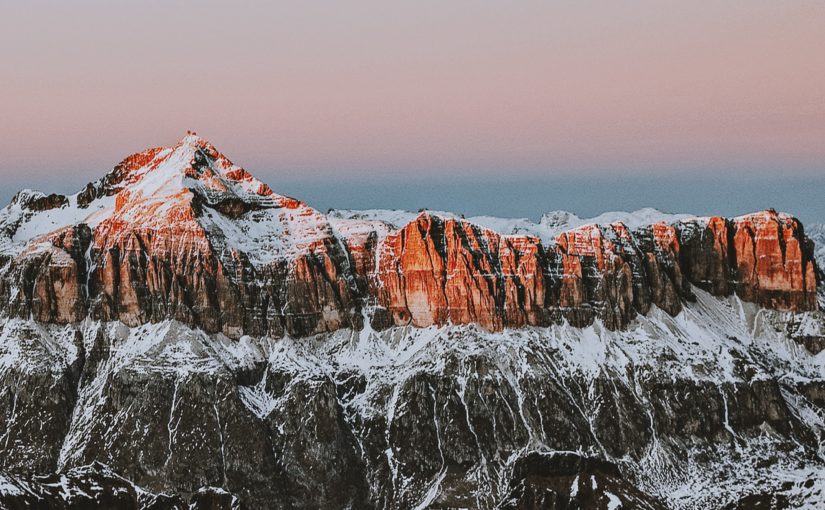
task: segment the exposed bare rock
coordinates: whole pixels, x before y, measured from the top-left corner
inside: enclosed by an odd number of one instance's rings
[[[68,204],[68,198],[64,195],[54,193],[47,195],[43,194],[32,193],[28,194],[19,194],[11,200],[18,202],[23,207],[32,211],[44,211],[63,207]]]
[[[537,239],[526,237],[506,237],[461,220],[424,213],[402,229],[387,236],[379,243],[376,268],[371,278],[371,289],[380,308],[388,312],[390,319],[379,323],[397,325],[411,324],[418,327],[447,323],[462,324],[477,323],[490,330],[498,330],[505,326],[516,327],[524,325],[545,323],[545,289],[542,251]]]
[[[795,218],[770,210],[741,217],[733,220],[733,242],[736,258],[736,293],[746,300],[758,303],[766,307],[783,310],[807,310],[816,309],[816,273],[813,252],[813,243],[806,238],[801,223]]]
[[[621,224],[614,224],[604,228],[594,225],[583,226],[560,235],[557,239],[557,248],[565,262],[564,267],[572,269],[563,273],[563,285],[570,289],[570,293],[561,293],[566,298],[559,301],[562,308],[577,308],[586,303],[595,306],[606,326],[615,329],[622,327],[635,317],[634,298],[634,266],[637,282],[640,277],[641,263],[626,227]],[[635,305],[646,311],[648,299],[645,287],[639,287],[645,292],[639,292]],[[578,259],[576,264],[567,261],[572,258]]]
[[[104,464],[96,462],[89,465],[72,469],[64,473],[42,476],[17,477],[0,473],[0,508],[7,510],[95,510],[103,509],[142,510],[244,510],[250,507],[241,503],[238,497],[220,488],[212,487],[203,487],[193,494],[188,505],[181,496],[151,493],[120,476]]]
[[[638,245],[643,254],[644,260],[644,271],[651,302],[671,315],[677,315],[682,309],[682,299],[692,300],[694,297],[691,291],[690,284],[684,275],[680,261],[681,248],[678,237],[678,233],[675,227],[664,223],[656,223],[647,227],[640,228],[635,234]]]
[[[617,466],[597,458],[590,458],[571,453],[560,453],[548,455],[533,453],[518,460],[514,467],[508,497],[501,509],[536,509],[563,510],[585,508],[628,508],[653,510],[667,508],[664,504],[639,490],[623,479]]]
[[[812,247],[797,219],[770,210],[730,220],[714,217],[644,225],[634,231],[621,222],[582,225],[562,232],[544,246],[536,235],[505,235],[460,218],[424,212],[396,229],[368,219],[331,223],[327,217],[300,201],[277,194],[203,140],[190,134],[173,147],[150,149],[124,159],[113,171],[72,198],[22,191],[0,219],[0,232],[9,247],[0,256],[7,266],[0,278],[0,295],[7,297],[3,308],[8,314],[59,323],[77,322],[88,316],[106,321],[119,320],[131,326],[171,319],[237,339],[244,335],[305,336],[361,325],[365,316],[375,328],[474,323],[491,330],[567,322],[583,327],[598,319],[609,329],[622,329],[655,306],[675,316],[694,295],[693,286],[721,297],[732,294],[772,309],[800,311],[817,309],[817,270]],[[48,233],[49,225],[60,225],[60,211],[65,211],[70,223]],[[20,231],[45,232],[27,239]]]
[[[768,308],[800,311],[817,309],[817,274],[812,242],[805,237],[801,222],[788,215],[770,210],[729,220],[717,217],[683,222],[678,225],[682,246],[682,264],[691,283],[716,295],[728,295],[734,292],[744,300],[758,303]]]
[[[36,239],[20,254],[10,261],[5,272],[0,277],[0,295],[4,296],[5,307],[11,314],[23,317],[30,316],[42,321],[64,323],[78,321],[87,315],[86,305],[87,281],[88,272],[86,256],[91,242],[91,230],[84,224],[79,224]]]

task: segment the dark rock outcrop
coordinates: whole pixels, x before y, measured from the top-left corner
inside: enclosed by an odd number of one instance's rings
[[[817,309],[817,274],[813,243],[805,237],[801,223],[795,218],[770,210],[730,220],[714,217],[705,223],[693,221],[679,224],[684,270],[692,284],[716,295],[728,295],[734,292],[744,300],[757,303],[768,308],[797,311]]]
[[[548,454],[532,453],[519,459],[515,464],[507,498],[500,508],[509,510],[524,509],[542,509],[557,510],[626,508],[654,510],[664,510],[666,506],[650,496],[640,491],[624,479],[616,465],[598,458],[592,458],[570,453],[556,453]]]
[[[64,195],[52,193],[48,195],[38,194],[28,194],[24,196],[18,194],[11,202],[19,202],[21,206],[29,210],[39,212],[63,207],[68,205],[68,198]]]
[[[4,296],[4,305],[8,314],[21,317],[30,317],[46,322],[66,323],[79,321],[87,315],[86,305],[89,273],[87,256],[92,240],[91,230],[84,223],[75,226],[67,227],[47,236],[33,241],[28,249],[11,261],[0,279],[0,296]]]

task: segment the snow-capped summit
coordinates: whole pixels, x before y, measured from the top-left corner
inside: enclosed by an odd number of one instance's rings
[[[170,147],[157,147],[128,156],[103,177],[71,196],[55,195],[47,202],[39,192],[26,192],[0,212],[0,229],[9,235],[0,236],[0,250],[8,255],[19,254],[27,243],[38,237],[72,225],[85,224],[96,230],[96,238],[113,242],[135,230],[180,233],[185,231],[197,236],[218,236],[221,244],[245,252],[252,260],[264,263],[294,251],[299,251],[330,232],[324,216],[299,200],[276,194],[266,185],[241,167],[234,164],[210,143],[190,131],[179,142]]]
[[[240,200],[251,204],[274,205],[260,197],[270,197],[274,195],[269,187],[238,166],[233,164],[211,144],[193,133],[185,135],[174,147],[159,150],[153,148],[149,153],[154,155],[148,162],[144,162],[148,153],[132,156],[138,160],[126,164],[131,167],[124,184],[131,194],[138,193],[155,198],[176,195],[183,189],[200,194],[212,204],[227,200]],[[144,163],[135,169],[136,163]]]
[[[271,189],[244,169],[234,164],[211,144],[194,134],[189,134],[171,148],[152,149],[128,157],[98,184],[99,195],[115,194],[115,208],[101,229],[101,235],[118,234],[136,229],[187,231],[208,239],[213,243],[243,252],[253,261],[263,263],[302,249],[329,233],[329,226],[322,214],[300,201],[273,193]]]
[[[282,205],[285,198],[274,194],[268,186],[255,178],[241,167],[235,165],[211,144],[193,133],[189,133],[174,146],[166,148],[154,148],[129,156],[97,183],[90,184],[79,198],[79,206],[84,206],[103,196],[116,195],[116,211],[140,209],[150,203],[157,203],[158,213],[162,215],[165,209],[184,201],[200,200],[213,207],[223,208],[228,212],[237,212],[257,207],[273,207]]]

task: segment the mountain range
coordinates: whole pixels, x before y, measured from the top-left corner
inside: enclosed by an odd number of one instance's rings
[[[0,213],[0,508],[557,508],[780,508],[825,506],[825,282],[825,225],[804,225],[790,214],[770,209],[732,218],[668,214],[650,209],[583,219],[562,210],[547,213],[537,222],[430,211],[332,210],[324,214],[297,199],[280,195],[191,132],[175,145],[135,153],[72,196],[21,190]]]

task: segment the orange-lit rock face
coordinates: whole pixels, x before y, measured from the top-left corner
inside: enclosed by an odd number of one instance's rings
[[[682,310],[682,299],[694,299],[691,283],[720,296],[738,290],[743,298],[774,308],[801,310],[816,309],[814,270],[811,255],[805,255],[800,243],[798,221],[785,224],[781,243],[763,243],[754,249],[758,255],[772,253],[781,244],[783,254],[761,258],[764,268],[760,273],[758,261],[752,271],[757,292],[730,279],[741,265],[750,271],[749,261],[738,256],[744,242],[734,247],[730,222],[719,217],[670,225],[657,223],[632,232],[621,223],[606,226],[588,225],[560,234],[553,249],[546,253],[536,238],[503,236],[460,220],[422,214],[413,222],[380,242],[371,288],[377,302],[390,316],[377,321],[383,325],[479,324],[488,329],[546,324],[553,319],[565,318],[575,325],[584,325],[599,316],[608,328],[621,328],[654,305],[675,316]],[[373,262],[360,262],[357,266],[365,269]],[[361,253],[357,258],[372,261]],[[762,227],[768,237],[772,230]]]
[[[654,305],[674,315],[681,311],[682,299],[692,299],[688,275],[718,294],[733,288],[727,277],[735,270],[728,263],[728,237],[733,235],[724,219],[674,226],[658,223],[631,233],[625,225],[587,226],[561,234],[551,252],[546,252],[537,239],[527,236],[504,236],[461,220],[423,214],[406,226],[379,239],[374,232],[358,232],[338,242],[332,238],[308,244],[306,252],[272,273],[262,272],[257,278],[267,281],[263,295],[248,292],[249,277],[236,277],[238,269],[228,269],[192,213],[171,210],[169,214],[181,220],[156,230],[141,231],[119,225],[117,215],[96,228],[94,248],[104,255],[98,267],[102,303],[97,308],[103,317],[117,318],[131,324],[169,315],[235,336],[247,332],[307,334],[329,331],[357,323],[358,306],[366,306],[375,327],[410,325],[477,324],[491,330],[528,325],[546,325],[563,317],[575,325],[585,325],[598,316],[608,328],[621,328]],[[769,265],[771,279],[763,281],[755,270],[760,293],[773,288],[768,306],[806,310],[816,306],[812,284],[813,276],[802,274],[802,266],[812,275],[812,261],[793,262],[804,253],[792,234],[784,234],[785,262],[780,267]],[[798,286],[799,296],[786,303],[776,301],[776,292],[785,292],[768,284]],[[743,299],[761,299],[758,293],[752,296],[743,291]],[[756,251],[773,249],[769,242]],[[749,261],[736,258],[746,268]],[[240,273],[255,274],[249,267]]]
[[[793,310],[808,309],[816,307],[814,264],[810,253],[805,253],[803,245],[802,228],[797,219],[771,211],[766,211],[738,218],[733,221],[733,242],[736,258],[735,269],[737,294],[747,301],[752,301],[771,308]]]
[[[137,325],[149,321],[170,317],[190,323],[198,323],[210,331],[220,331],[222,324],[218,320],[216,288],[220,285],[217,280],[223,278],[221,263],[215,255],[205,232],[198,222],[191,206],[191,194],[182,193],[166,202],[133,197],[125,206],[117,207],[112,217],[100,223],[94,230],[93,250],[100,258],[94,278],[98,295],[92,306],[94,314],[106,320],[120,320],[129,325]],[[230,328],[238,324],[228,324]]]
[[[278,195],[200,138],[188,136],[174,147],[151,149],[125,158],[114,170],[73,197],[24,191],[13,204],[22,219],[39,217],[35,230],[18,251],[0,253],[0,300],[9,314],[64,324],[84,319],[119,320],[130,325],[172,319],[235,338],[242,335],[301,336],[360,326],[364,317],[376,328],[405,325],[477,324],[490,330],[567,321],[581,327],[599,318],[607,328],[620,329],[655,306],[675,316],[698,288],[722,297],[733,293],[766,307],[788,310],[816,310],[817,275],[811,246],[797,220],[771,210],[731,220],[715,217],[654,224],[631,230],[622,223],[582,226],[561,234],[547,247],[538,238],[522,235],[503,235],[460,219],[424,213],[398,230],[378,219],[350,222],[342,216],[334,221],[298,200]],[[63,210],[73,216],[88,210],[84,220],[43,235],[45,225],[58,225]],[[5,223],[3,244],[13,243],[18,224]]]
[[[137,170],[147,167],[154,169],[163,161],[163,158],[158,156],[165,150],[161,147],[156,148],[152,148],[142,152],[134,154],[124,159],[116,168],[116,173],[119,173],[123,178],[120,182],[126,185],[135,181],[134,175]]]
[[[428,215],[421,216],[401,230],[385,238],[379,247],[379,255],[376,279],[378,303],[390,312],[393,324],[410,324],[423,327],[447,321],[447,300],[444,292],[445,272],[445,256],[443,230],[442,222]]]
[[[548,321],[545,310],[546,304],[546,290],[543,263],[543,255],[540,243],[537,238],[522,236],[508,236],[501,239],[498,252],[504,289],[504,325],[514,327],[526,324],[535,325],[545,325]]]
[[[372,288],[376,295],[378,304],[389,312],[389,324],[399,325],[408,324],[421,327],[449,323],[461,324],[476,323],[488,329],[500,329],[505,326],[516,326],[540,323],[544,300],[544,284],[540,256],[540,247],[536,239],[525,237],[508,238],[461,220],[440,218],[425,213],[401,230],[389,235],[379,244],[377,268],[372,278]]]
[[[107,320],[120,320],[129,325],[135,325],[169,316],[188,322],[196,321],[204,324],[211,330],[220,330],[208,311],[214,294],[204,280],[214,277],[217,264],[205,232],[199,223],[192,205],[192,193],[185,189],[161,196],[147,195],[139,188],[125,188],[116,195],[115,212],[94,229],[94,249],[101,257],[96,280],[100,294],[94,305],[94,313]],[[197,310],[206,310],[199,317]]]
[[[801,225],[795,218],[772,211],[764,211],[731,220],[715,217],[702,221],[686,222],[679,226],[682,246],[682,266],[691,283],[716,295],[728,295],[734,292],[744,300],[755,302],[766,307],[784,310],[811,310],[817,308],[815,273],[812,248],[804,237]]]
[[[561,234],[556,239],[558,246],[562,252],[570,256],[582,257],[592,257],[595,263],[595,267],[600,271],[606,270],[608,265],[614,263],[615,256],[613,244],[604,237],[601,226],[596,225],[586,225]]]
[[[663,252],[678,255],[679,249],[678,234],[673,226],[667,224],[662,222],[654,223],[651,227],[653,238],[659,250]]]

